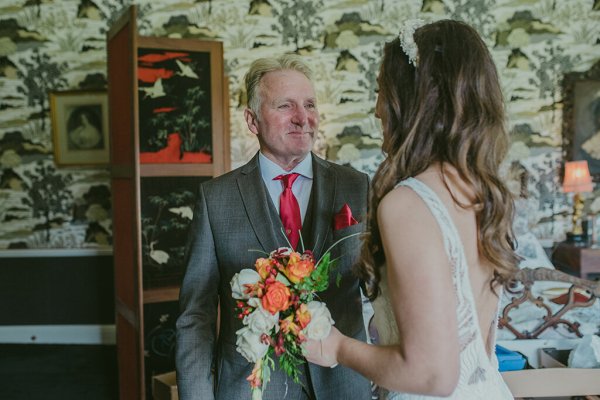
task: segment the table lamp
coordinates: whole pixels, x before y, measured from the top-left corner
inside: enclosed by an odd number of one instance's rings
[[[583,231],[581,222],[584,205],[584,201],[581,193],[593,191],[593,185],[589,170],[587,160],[581,160],[579,161],[571,161],[565,163],[565,171],[563,183],[563,192],[568,193],[574,193],[573,202],[572,231],[567,233],[567,242],[581,242],[586,239]]]

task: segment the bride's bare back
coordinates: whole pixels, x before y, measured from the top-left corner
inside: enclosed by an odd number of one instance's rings
[[[490,328],[495,323],[498,300],[498,288],[491,289],[490,283],[493,277],[493,266],[480,252],[478,246],[478,235],[475,216],[476,208],[472,207],[463,208],[461,205],[471,206],[474,202],[473,189],[461,178],[453,166],[446,164],[442,168],[439,164],[435,164],[416,177],[431,188],[446,206],[457,229],[465,251],[472,291],[477,309],[478,319],[480,323],[480,329],[484,343],[488,344],[494,338],[489,338]],[[487,348],[489,354],[493,351],[493,346]]]

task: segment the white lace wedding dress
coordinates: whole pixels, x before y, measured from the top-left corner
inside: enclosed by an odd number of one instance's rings
[[[454,286],[457,298],[457,315],[460,352],[460,373],[457,387],[449,399],[472,400],[481,400],[514,399],[498,371],[498,363],[494,350],[496,331],[496,322],[490,327],[489,342],[487,348],[491,350],[492,358],[489,357],[480,332],[478,318],[471,288],[463,246],[455,226],[446,208],[434,192],[425,184],[414,178],[409,178],[397,184],[410,187],[422,198],[436,219],[443,234],[445,249],[451,262]],[[373,303],[374,313],[374,321],[378,331],[379,343],[384,345],[396,343],[400,340],[391,305],[385,270],[383,268],[381,276],[381,293]],[[388,392],[384,389],[382,400],[408,400],[431,399],[435,397],[404,393]]]

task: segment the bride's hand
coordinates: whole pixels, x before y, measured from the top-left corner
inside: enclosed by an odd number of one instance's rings
[[[329,367],[333,368],[338,365],[337,356],[337,351],[339,347],[339,343],[343,336],[336,328],[332,326],[330,334],[327,338],[320,340],[308,340],[303,344],[306,359],[310,362],[325,367]]]

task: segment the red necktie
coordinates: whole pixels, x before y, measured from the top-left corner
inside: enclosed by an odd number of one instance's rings
[[[290,174],[280,175],[273,179],[276,180],[281,180],[283,185],[283,191],[280,196],[280,217],[287,236],[291,244],[293,249],[296,249],[299,240],[301,227],[301,216],[298,202],[292,191],[292,186],[294,182],[300,174],[296,173],[292,173]]]

